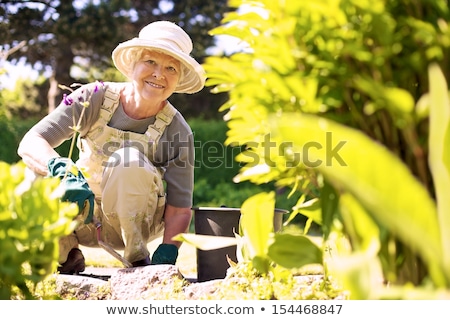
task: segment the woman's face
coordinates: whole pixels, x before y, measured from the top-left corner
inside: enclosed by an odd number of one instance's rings
[[[148,50],[144,50],[140,59],[136,63],[132,75],[132,80],[138,92],[143,99],[151,100],[154,102],[163,101],[170,97],[174,91],[180,78],[181,72],[181,65],[179,61],[172,57],[163,53]]]

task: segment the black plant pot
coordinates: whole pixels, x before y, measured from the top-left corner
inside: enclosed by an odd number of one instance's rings
[[[201,235],[235,237],[234,233],[239,233],[239,224],[241,213],[239,208],[217,207],[198,207],[193,209],[194,216],[195,233]],[[221,279],[225,278],[229,264],[227,260],[227,256],[233,261],[237,262],[236,251],[238,246],[232,246],[211,250],[203,250],[197,249],[197,281],[202,282],[217,279]],[[280,231],[283,221],[283,215],[288,211],[280,209],[275,209],[274,220],[274,231]]]

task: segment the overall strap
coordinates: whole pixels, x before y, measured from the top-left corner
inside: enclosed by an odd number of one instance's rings
[[[114,88],[110,86],[107,86],[106,90],[105,90],[103,103],[100,112],[100,117],[105,120],[109,121],[117,107],[118,106],[120,97],[119,88]]]
[[[157,113],[156,118],[154,123],[150,125],[145,133],[152,142],[153,140],[153,149],[155,150],[160,138],[164,131],[167,126],[172,122],[173,118],[178,111],[168,102],[163,109]]]

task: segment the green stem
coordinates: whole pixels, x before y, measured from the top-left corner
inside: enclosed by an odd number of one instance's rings
[[[81,121],[83,117],[85,112],[86,106],[83,106],[80,116],[76,125],[74,125],[72,138],[71,140],[71,144],[69,149],[68,158],[71,159],[72,159],[73,152],[77,135],[77,133],[81,124]],[[67,175],[71,168],[68,168],[68,170],[66,170],[63,180],[67,177]]]

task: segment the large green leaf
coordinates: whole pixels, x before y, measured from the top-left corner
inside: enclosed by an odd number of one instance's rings
[[[249,198],[242,204],[241,211],[241,217],[240,221],[244,236],[248,239],[251,251],[251,256],[266,256],[270,234],[274,231],[273,223],[275,206],[275,199],[274,192],[269,193],[259,193]]]
[[[435,203],[424,188],[401,161],[383,146],[373,141],[361,132],[320,117],[313,115],[286,113],[280,116],[272,116],[271,127],[275,140],[281,143],[292,142],[294,151],[301,155],[302,163],[322,173],[338,190],[342,188],[350,192],[377,221],[388,228],[395,234],[407,245],[418,252],[434,271],[438,270],[438,266],[442,266],[442,249]],[[434,280],[442,285],[442,274],[433,272]]]
[[[215,236],[195,234],[189,233],[180,233],[173,237],[172,240],[185,242],[201,250],[205,250],[205,251],[218,249],[226,247],[233,246],[237,245],[237,239],[234,237]]]
[[[302,235],[280,234],[276,234],[274,242],[269,247],[268,256],[276,263],[285,268],[298,268],[310,264],[322,264],[322,250],[306,236]]]
[[[358,201],[349,193],[343,193],[340,197],[339,204],[341,217],[345,226],[346,233],[351,241],[353,247],[355,251],[367,251],[371,250],[375,251],[380,248],[380,231],[378,227]]]
[[[448,92],[448,87],[444,76],[438,65],[431,65],[429,68],[430,94],[430,122],[429,145],[429,163],[433,178],[435,189],[443,249],[443,258],[448,274],[447,276],[450,281],[450,199],[449,195],[450,185],[450,104]]]

